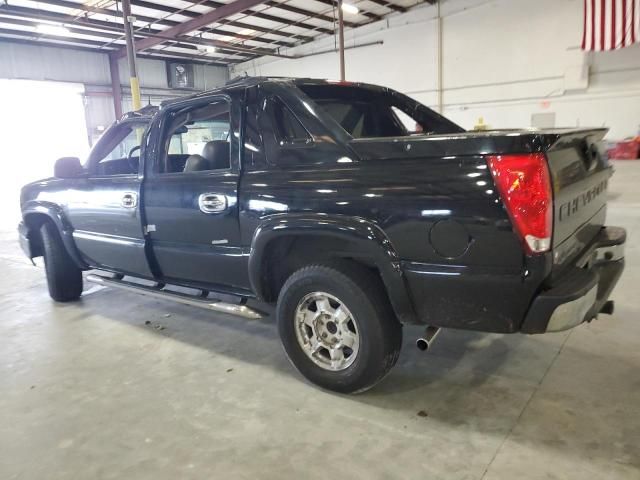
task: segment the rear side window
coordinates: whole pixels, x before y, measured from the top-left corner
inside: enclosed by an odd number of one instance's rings
[[[406,96],[390,90],[367,86],[318,83],[302,84],[296,85],[339,124],[348,133],[355,138],[393,137],[420,134],[456,133],[465,130],[419,103]]]
[[[400,123],[401,123],[408,134],[412,134],[421,133],[424,131],[422,125],[414,118],[408,114],[397,107],[394,106],[391,108],[393,113]]]
[[[331,100],[320,100],[316,102],[330,115],[354,138],[402,136],[407,134],[407,132],[399,121],[391,113],[388,107],[374,103],[352,100],[346,102]]]
[[[274,126],[274,130],[277,140],[280,145],[293,144],[304,144],[312,142],[312,137],[302,124],[288,107],[278,98],[274,97],[271,102],[272,108],[272,118]]]

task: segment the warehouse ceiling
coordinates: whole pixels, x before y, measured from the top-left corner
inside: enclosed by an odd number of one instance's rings
[[[187,60],[214,65],[226,65],[242,62],[265,55],[284,55],[284,49],[314,40],[319,37],[334,34],[337,28],[337,3],[332,0],[270,0],[266,1],[246,0],[130,0],[138,49],[140,57]],[[49,46],[63,46],[123,56],[125,43],[123,31],[122,8],[120,0],[90,0],[86,1],[62,0],[0,0],[0,39]],[[433,0],[354,0],[343,8],[345,28],[352,28],[379,20],[393,13],[404,12],[420,3],[433,3]]]

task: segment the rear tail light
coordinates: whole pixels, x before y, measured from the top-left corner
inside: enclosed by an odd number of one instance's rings
[[[487,161],[496,186],[505,205],[516,231],[523,241],[529,254],[545,252],[551,248],[552,224],[552,194],[550,178],[545,155],[540,153],[534,154],[517,154],[488,156]]]

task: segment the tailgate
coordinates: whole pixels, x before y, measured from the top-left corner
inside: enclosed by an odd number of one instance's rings
[[[570,263],[592,242],[605,222],[608,180],[612,173],[612,169],[608,163],[603,147],[600,143],[608,129],[570,130],[559,133],[545,132],[550,145],[546,152],[551,176],[554,200],[553,237],[552,243],[553,257],[553,272],[557,273]]]

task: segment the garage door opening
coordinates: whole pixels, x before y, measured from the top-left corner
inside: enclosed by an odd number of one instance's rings
[[[0,116],[0,137],[2,141],[2,155],[3,169],[0,178],[0,198],[4,207],[0,216],[0,230],[14,229],[20,217],[19,206],[19,190],[25,183],[52,176],[54,164],[57,158],[64,156],[78,156],[83,162],[89,149],[83,97],[84,87],[80,84],[56,82],[0,79],[0,103],[3,107],[4,115]]]

